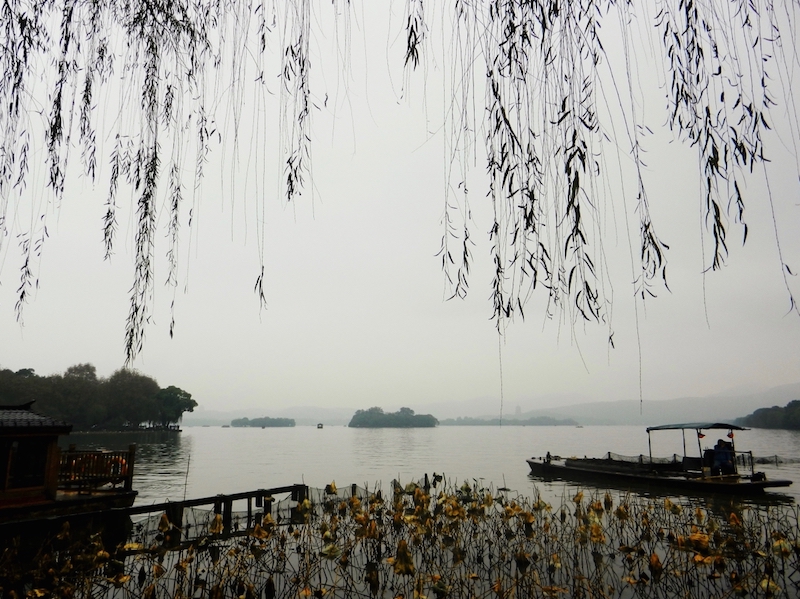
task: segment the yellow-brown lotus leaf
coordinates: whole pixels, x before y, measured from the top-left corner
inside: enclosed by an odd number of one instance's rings
[[[122,588],[131,578],[131,576],[120,573],[112,578],[106,579],[117,588]]]
[[[271,534],[263,528],[260,524],[256,524],[252,531],[250,532],[250,536],[260,540],[266,540]]]
[[[714,556],[704,556],[700,554],[695,554],[692,559],[696,566],[708,566],[712,565],[714,560]]]
[[[325,545],[321,551],[320,550],[320,555],[325,558],[331,560],[335,559],[341,555],[341,549],[337,545],[330,543],[332,544]]]
[[[790,544],[784,539],[778,539],[773,545],[773,552],[783,557],[788,557],[791,553],[792,549]]]
[[[542,500],[541,498],[538,498],[536,502],[532,505],[532,509],[536,511],[540,511],[545,510],[549,511],[552,509],[550,505]]]
[[[412,555],[405,540],[399,540],[393,567],[395,574],[400,575],[414,575],[415,569]]]
[[[700,550],[707,550],[709,545],[709,535],[697,532],[690,535],[689,539],[692,543],[694,547]]]
[[[453,559],[453,564],[454,566],[464,561],[466,557],[466,551],[459,547],[453,547],[452,551]]]
[[[740,527],[741,525],[741,521],[739,517],[734,513],[732,512],[729,517],[728,521],[730,526],[735,527]]]
[[[779,594],[782,590],[771,578],[765,577],[760,581],[759,586],[764,593],[768,593],[772,596]]]
[[[464,508],[459,504],[449,503],[445,505],[444,511],[444,515],[448,518],[455,520],[464,520],[466,517],[466,512]]]
[[[163,513],[160,518],[158,528],[159,532],[163,533],[169,531],[171,527],[171,524],[168,519],[166,513]]]
[[[221,514],[216,514],[213,519],[209,528],[210,534],[221,534],[224,530],[222,517]]]
[[[577,504],[579,504],[582,500],[584,495],[582,491],[579,491],[573,498],[573,502]]]
[[[153,566],[153,574],[154,578],[158,579],[159,578],[165,573],[165,569],[164,568],[161,564],[155,563]]]
[[[468,515],[475,521],[482,520],[486,515],[484,506],[481,504],[472,504],[467,511]]]
[[[370,594],[374,597],[380,589],[380,581],[378,578],[378,565],[374,562],[367,562],[367,571],[364,575],[364,580],[369,587]]]
[[[705,514],[699,506],[695,508],[695,519],[698,524],[702,524],[704,522],[705,518]]]
[[[590,526],[590,540],[594,543],[604,543],[606,539],[601,526],[597,523],[595,523]]]
[[[663,570],[663,566],[659,557],[656,553],[652,553],[649,559],[649,566],[651,573],[656,577],[661,574]]]

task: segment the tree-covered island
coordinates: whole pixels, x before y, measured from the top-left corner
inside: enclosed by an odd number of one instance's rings
[[[296,423],[294,419],[288,418],[273,418],[264,416],[264,417],[250,419],[246,417],[232,420],[230,425],[233,427],[294,427]]]
[[[390,413],[385,413],[381,407],[373,407],[367,410],[357,410],[348,425],[349,427],[358,428],[403,428],[434,427],[439,424],[438,420],[430,414],[424,415],[415,414],[413,409],[405,407],[401,408],[398,412]]]

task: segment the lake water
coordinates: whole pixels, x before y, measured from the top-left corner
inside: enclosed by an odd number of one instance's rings
[[[458,484],[477,479],[487,486],[506,487],[527,495],[540,494],[545,500],[557,503],[573,495],[578,486],[561,482],[544,482],[530,477],[525,459],[550,452],[555,455],[600,457],[608,451],[632,456],[648,452],[647,433],[639,426],[531,427],[510,426],[444,427],[425,429],[353,429],[342,426],[318,428],[301,426],[290,428],[246,428],[188,427],[180,434],[157,433],[71,434],[67,440],[82,449],[120,449],[137,442],[134,488],[139,491],[137,505],[303,483],[320,488],[334,480],[339,487],[351,484],[388,489],[393,478],[405,483],[435,472]],[[752,450],[755,457],[780,456],[782,465],[758,465],[770,478],[787,478],[797,482],[782,493],[800,501],[800,432],[755,429],[736,433],[737,450]],[[653,456],[683,454],[683,438],[679,430],[652,433]],[[688,455],[697,455],[697,438],[691,430],[686,433]],[[703,441],[704,446],[713,447],[718,435],[711,431]]]

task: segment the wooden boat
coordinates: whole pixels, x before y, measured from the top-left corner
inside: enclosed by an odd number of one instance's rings
[[[532,475],[545,478],[581,481],[592,481],[617,487],[629,487],[656,486],[677,492],[721,493],[742,495],[763,493],[766,489],[784,487],[793,484],[790,480],[769,480],[763,472],[755,472],[752,451],[737,451],[734,445],[734,431],[748,430],[740,426],[724,423],[688,423],[647,427],[649,455],[623,456],[609,452],[604,458],[563,458],[549,454],[541,458],[531,458],[527,460]],[[652,457],[651,431],[682,430],[684,454],[661,459]],[[704,431],[725,430],[728,441],[720,438],[714,448],[702,448],[702,439],[706,436]],[[696,432],[699,456],[688,456],[686,450],[686,430]]]

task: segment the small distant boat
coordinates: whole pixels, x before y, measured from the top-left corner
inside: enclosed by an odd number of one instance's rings
[[[317,425],[317,429],[323,429],[323,423],[318,423]]]
[[[752,451],[736,451],[734,444],[734,431],[748,430],[736,425],[721,423],[688,423],[647,427],[649,455],[624,456],[608,452],[604,458],[563,458],[549,454],[542,458],[531,458],[527,460],[532,475],[543,477],[582,481],[593,481],[614,486],[656,486],[677,492],[685,491],[692,492],[738,494],[744,495],[762,493],[765,489],[791,486],[792,481],[779,479],[769,480],[763,472],[755,472]],[[650,440],[650,432],[681,429],[683,436],[684,456],[676,455],[668,458],[653,458]],[[727,430],[728,442],[721,438],[714,448],[702,448],[701,441],[708,430]],[[699,456],[688,456],[686,450],[686,430],[695,430],[697,437]],[[744,472],[739,471],[740,464]]]

